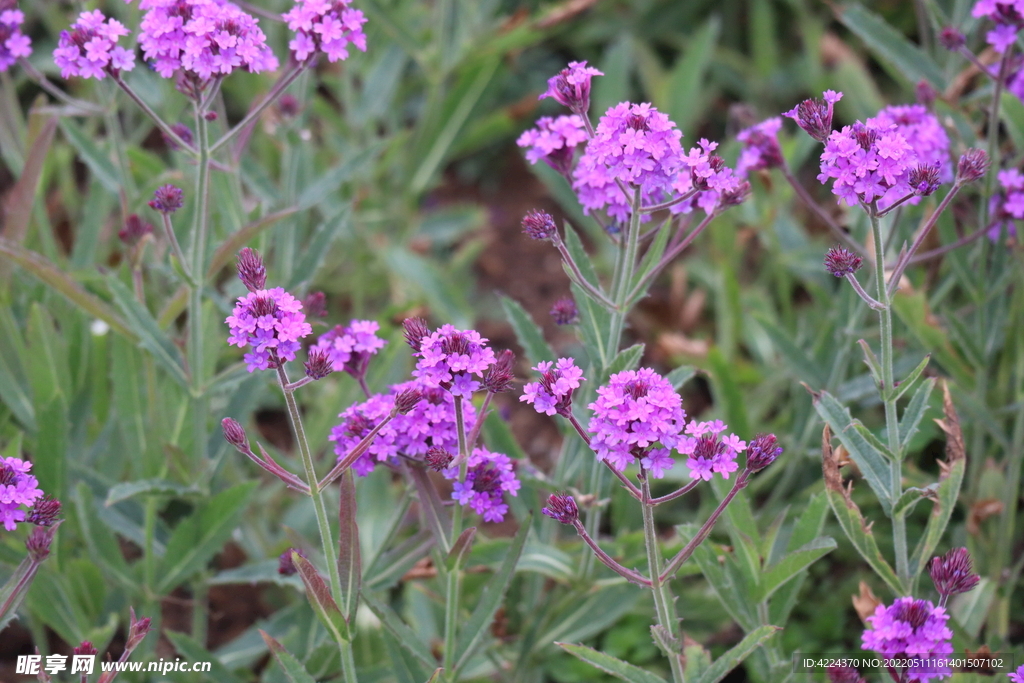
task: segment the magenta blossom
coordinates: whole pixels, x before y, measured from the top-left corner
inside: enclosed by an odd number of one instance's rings
[[[1009,235],[1015,236],[1017,232],[1015,221],[1024,219],[1024,175],[1018,169],[1007,169],[997,173],[999,190],[992,195],[989,206],[992,223],[988,231],[989,238],[993,241],[999,240],[1001,231],[1005,228]]]
[[[349,55],[348,46],[353,45],[364,53],[367,48],[366,36],[362,28],[367,20],[362,11],[350,7],[352,0],[296,0],[296,4],[283,17],[290,29],[297,34],[288,44],[296,60],[303,61],[316,52],[324,52],[330,62],[347,59]]]
[[[7,531],[14,531],[18,522],[26,521],[26,509],[31,507],[43,496],[43,492],[38,488],[38,482],[35,476],[29,474],[32,463],[13,457],[0,457],[0,522]]]
[[[742,131],[737,136],[737,140],[743,144],[743,148],[737,161],[736,173],[741,176],[746,177],[750,171],[755,171],[779,167],[783,162],[782,152],[777,139],[777,135],[782,125],[782,120],[778,117],[773,117]]]
[[[1008,674],[1008,678],[1014,683],[1024,683],[1024,665],[1019,666],[1016,671],[1016,672]]]
[[[516,477],[512,461],[507,455],[491,452],[484,448],[476,448],[468,460],[468,466],[465,481],[458,481],[459,467],[450,467],[442,472],[446,479],[454,480],[452,498],[461,505],[470,507],[488,522],[501,522],[508,511],[508,506],[503,499],[504,492],[515,497],[521,484]]]
[[[357,378],[364,377],[370,358],[388,343],[376,335],[379,328],[378,322],[365,320],[353,320],[347,327],[337,326],[319,337],[315,347],[326,350],[329,354],[334,372],[343,371]]]
[[[18,58],[27,57],[32,53],[31,40],[20,31],[25,18],[23,13],[15,7],[6,8],[4,3],[0,3],[0,72],[6,71]]]
[[[450,391],[454,395],[468,398],[480,388],[480,382],[473,377],[482,377],[487,368],[496,361],[494,353],[486,344],[487,340],[474,330],[461,331],[448,323],[420,340],[417,355],[419,359],[413,374],[430,386],[439,386]]]
[[[828,90],[823,93],[823,99],[809,99],[805,100],[789,111],[782,114],[787,117],[791,118],[812,137],[820,142],[825,142],[832,132],[832,123],[835,103],[842,99],[844,93]]]
[[[300,346],[299,339],[312,333],[311,325],[305,321],[301,303],[282,288],[278,287],[267,290],[259,290],[238,298],[232,315],[225,319],[231,333],[227,343],[241,347],[250,346],[252,350],[244,356],[249,372],[276,367],[278,361],[293,361]]]
[[[571,175],[576,147],[587,140],[587,135],[582,118],[576,115],[553,117],[543,117],[538,119],[536,128],[524,131],[517,141],[519,147],[528,148],[525,155],[527,160],[532,164],[542,160],[564,176],[568,177]]]
[[[1003,53],[1016,41],[1017,33],[1024,25],[1024,0],[978,0],[972,10],[972,16],[976,18],[986,18],[995,23],[995,27],[986,34],[986,42],[998,52]]]
[[[594,67],[588,67],[586,61],[569,63],[568,68],[562,70],[548,80],[548,89],[540,95],[538,99],[550,97],[577,114],[585,114],[589,109],[590,100],[591,80],[593,76],[604,75]]]
[[[690,169],[688,173],[681,173],[673,183],[673,189],[678,196],[697,192],[693,199],[669,207],[672,213],[689,213],[695,208],[699,208],[709,215],[719,209],[742,201],[749,190],[749,185],[729,167],[725,166],[724,160],[714,153],[719,144],[703,138],[698,141],[698,147],[692,147],[682,159],[684,166]]]
[[[911,597],[897,598],[889,608],[882,604],[877,606],[873,615],[866,619],[870,626],[862,635],[863,649],[876,652],[885,657],[905,659],[917,658],[926,660],[953,653],[951,641],[953,634],[946,624],[949,616],[943,607],[936,607],[928,600],[916,600]],[[935,666],[933,662],[924,661],[919,665],[907,667],[904,672],[908,681],[926,681],[931,678],[944,678],[952,674],[948,667]]]
[[[116,20],[107,18],[98,10],[82,12],[77,22],[71,25],[70,30],[61,32],[57,47],[53,54],[55,63],[61,70],[62,78],[76,77],[103,79],[109,73],[133,70],[135,58],[132,52],[117,45],[119,38],[129,34],[128,28]]]
[[[894,126],[901,133],[916,155],[918,165],[938,167],[940,183],[951,183],[955,175],[950,154],[950,143],[945,130],[936,117],[920,104],[912,105],[891,105],[884,108],[874,117],[865,121],[868,125],[883,128]]]
[[[677,448],[680,453],[688,456],[686,465],[690,470],[690,478],[697,479],[710,480],[714,473],[719,473],[723,479],[729,479],[730,473],[738,470],[737,455],[745,450],[748,445],[734,434],[722,435],[727,427],[721,420],[705,422],[690,421],[686,428],[686,436],[681,437]]]
[[[579,388],[580,384],[584,380],[581,369],[576,366],[573,358],[559,358],[555,364],[549,361],[540,362],[533,369],[542,375],[540,382],[527,383],[524,388],[524,393],[519,400],[531,404],[538,413],[549,415],[559,414],[565,417],[571,416],[572,397],[574,390]]]

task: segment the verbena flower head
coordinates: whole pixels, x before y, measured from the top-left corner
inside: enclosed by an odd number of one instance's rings
[[[43,496],[43,492],[39,489],[36,477],[30,474],[32,463],[13,457],[0,457],[0,522],[8,532],[15,530],[17,523],[26,520],[26,509],[32,507]]]
[[[967,592],[973,589],[978,585],[980,578],[978,574],[973,573],[972,560],[966,548],[960,547],[951,550],[943,556],[933,558],[928,565],[929,573],[938,592],[943,596],[949,596]]]
[[[996,174],[1000,189],[990,198],[989,209],[990,216],[992,223],[988,232],[989,238],[994,241],[999,239],[1001,232],[1004,227],[1010,236],[1016,236],[1017,230],[1014,221],[1024,219],[1024,175],[1018,169],[1006,169]]]
[[[636,458],[640,458],[642,463],[655,478],[661,478],[674,463],[668,452],[679,443],[685,417],[680,398],[670,383],[649,367],[633,371],[622,371],[611,376],[607,384],[597,388],[598,399],[587,407],[594,412],[589,424],[589,431],[594,434],[591,444],[598,458],[621,472]]]
[[[240,250],[236,262],[236,270],[239,278],[250,293],[265,289],[266,281],[266,270],[264,262],[259,251],[246,247]]]
[[[835,103],[841,100],[843,93],[828,90],[823,93],[823,99],[809,99],[805,100],[783,115],[792,119],[804,130],[815,139],[824,143],[832,132],[832,123]]]
[[[938,36],[939,43],[946,49],[952,51],[956,51],[963,47],[966,43],[966,39],[963,33],[953,26],[947,26],[942,29]]]
[[[928,600],[916,600],[911,597],[897,598],[889,608],[882,604],[877,606],[873,615],[866,619],[871,626],[862,633],[862,649],[877,652],[885,657],[904,658],[932,658],[952,653],[952,631],[946,626],[949,616],[943,607],[936,607]],[[936,667],[932,661],[920,666],[912,666],[905,669],[908,681],[926,681],[932,678],[948,677],[951,673],[949,668]]]
[[[163,185],[155,190],[153,199],[148,202],[148,205],[155,210],[168,215],[175,212],[183,206],[183,191],[179,188],[172,185]]]
[[[571,495],[559,494],[553,494],[549,496],[548,505],[541,510],[542,514],[551,518],[563,524],[574,524],[578,519],[578,507],[574,499]]]
[[[543,161],[568,179],[571,175],[576,147],[587,140],[587,135],[582,117],[576,115],[553,117],[538,118],[536,127],[523,132],[517,140],[517,146],[527,148],[526,159],[532,164]]]
[[[485,372],[483,378],[483,388],[492,393],[502,393],[511,390],[511,386],[514,379],[514,372],[515,354],[510,350],[506,349],[496,355],[496,360]]]
[[[378,462],[388,462],[400,455],[424,459],[433,448],[457,452],[458,445],[453,396],[445,390],[415,380],[391,386],[387,394],[376,394],[363,402],[349,407],[339,415],[341,422],[332,429],[329,439],[336,442],[334,450],[340,460],[386,417],[396,409],[396,402],[401,395],[411,389],[421,391],[421,399],[405,414],[400,412],[382,428],[365,453],[353,465],[353,470],[361,476],[366,476]],[[472,430],[477,418],[475,409],[470,402],[465,402],[463,408],[466,430]]]
[[[388,343],[376,335],[379,328],[377,321],[361,320],[354,320],[344,327],[339,325],[319,337],[315,347],[329,353],[333,371],[343,371],[358,379],[365,376],[370,359]]]
[[[567,68],[562,70],[548,80],[548,89],[537,98],[542,99],[550,97],[577,114],[582,114],[589,111],[591,83],[592,77],[604,74],[593,67],[588,67],[586,61],[580,62],[570,62]]]
[[[850,251],[842,247],[834,246],[826,252],[824,263],[826,270],[835,277],[844,277],[856,273],[862,266],[863,259]]]
[[[62,505],[60,501],[47,494],[37,500],[30,510],[26,521],[34,525],[48,527],[52,526],[58,519],[62,509]]]
[[[516,496],[521,484],[516,477],[512,461],[507,455],[491,452],[485,448],[477,447],[468,459],[466,479],[458,482],[459,467],[450,467],[442,472],[446,479],[454,480],[452,498],[461,505],[470,507],[488,522],[502,522],[509,507],[504,501],[503,494]]]
[[[153,228],[152,224],[142,220],[138,215],[133,213],[126,218],[124,226],[118,232],[118,237],[126,246],[131,247],[135,246],[145,236],[153,233]]]
[[[849,206],[877,203],[878,208],[883,209],[912,193],[909,182],[911,172],[918,166],[916,154],[901,132],[894,126],[880,127],[858,122],[839,131],[833,131],[826,142],[821,158],[819,180],[823,184],[833,180],[832,192]]]
[[[288,44],[296,60],[302,62],[315,52],[324,52],[331,63],[347,59],[349,55],[348,46],[353,45],[361,51],[365,52],[367,48],[366,36],[362,28],[367,20],[362,11],[351,7],[351,0],[297,0],[292,9],[282,16],[291,30],[297,34]]]
[[[969,183],[974,182],[982,178],[987,173],[989,166],[989,160],[986,151],[974,148],[970,148],[960,158],[958,162],[957,173],[957,181],[960,183]]]
[[[777,437],[773,434],[759,434],[749,444],[747,450],[747,468],[752,471],[758,471],[765,468],[776,460],[783,453],[783,448],[777,445]]]
[[[1016,41],[1017,33],[1024,25],[1024,0],[978,0],[972,10],[972,16],[979,18],[985,18],[995,23],[995,27],[986,34],[986,42],[998,52],[1003,53]]]
[[[55,64],[59,67],[63,78],[77,77],[103,79],[109,73],[133,70],[135,59],[134,53],[117,45],[119,38],[129,34],[128,28],[116,20],[108,19],[98,10],[82,12],[76,23],[72,24],[69,31],[62,31],[53,55]]]
[[[429,386],[438,386],[448,390],[455,396],[469,397],[480,388],[480,382],[473,377],[482,377],[486,369],[495,362],[495,354],[486,344],[487,340],[474,330],[460,331],[449,323],[422,339],[417,355],[419,359],[413,374]]]
[[[686,436],[681,437],[677,448],[680,453],[688,456],[686,465],[690,470],[690,478],[697,479],[710,480],[714,473],[719,473],[723,479],[730,479],[730,473],[739,469],[736,460],[739,453],[743,452],[747,445],[734,434],[723,435],[728,428],[720,419],[707,422],[691,421],[686,428]]]
[[[541,374],[541,381],[525,384],[524,393],[519,400],[531,404],[538,413],[550,415],[558,414],[564,417],[571,417],[572,397],[574,390],[579,388],[580,384],[584,380],[582,370],[576,366],[573,358],[560,358],[554,363],[547,361],[540,362],[533,369]]]
[[[572,298],[566,297],[558,300],[554,303],[549,313],[556,324],[561,326],[574,324],[578,322],[579,314],[577,306]]]
[[[140,24],[139,43],[147,60],[151,60],[154,70],[167,79],[180,70],[187,78],[195,80],[200,88],[213,77],[228,75],[238,68],[244,68],[253,73],[277,69],[278,61],[266,44],[266,37],[258,25],[258,21],[227,0],[140,0],[140,8],[147,11]]]
[[[782,120],[778,116],[766,120],[737,134],[737,138],[744,146],[737,161],[736,173],[744,177],[748,175],[748,171],[754,171],[775,168],[781,166],[783,162],[782,152],[777,139],[777,135],[782,125]]]
[[[429,449],[424,459],[428,466],[433,470],[439,472],[450,467],[451,464],[454,459],[454,455],[445,449],[437,447],[434,447]]]
[[[1019,666],[1016,671],[1016,672],[1008,674],[1008,678],[1014,683],[1024,683],[1024,665]]]
[[[282,288],[277,287],[267,290],[259,290],[238,298],[232,314],[224,321],[229,325],[230,333],[228,343],[242,348],[249,346],[252,350],[244,356],[249,372],[276,367],[277,362],[294,360],[300,345],[298,340],[312,333],[311,325],[305,321],[301,303]]]
[[[558,238],[558,233],[556,224],[552,216],[546,212],[532,208],[523,218],[521,224],[523,233],[535,240],[554,240]]]
[[[631,187],[639,187],[645,203],[656,202],[673,192],[673,185],[684,166],[680,141],[682,134],[667,116],[648,103],[638,104],[623,102],[610,108],[600,119],[593,138],[588,144],[574,172],[574,187],[585,210],[604,210],[610,215],[620,220],[627,219],[631,199],[624,196],[616,181]]]
[[[21,32],[21,26],[24,21],[24,14],[16,7],[14,3],[3,0],[0,4],[0,72],[6,71],[19,58],[29,56],[32,51],[30,38]]]
[[[881,129],[894,125],[910,146],[916,156],[918,166],[938,167],[940,183],[948,183],[953,180],[954,172],[949,149],[950,143],[945,130],[936,117],[922,104],[891,105],[884,108],[874,117],[867,120],[867,124]]]
[[[703,138],[698,141],[698,147],[692,147],[682,160],[688,171],[680,174],[673,183],[673,189],[678,195],[697,191],[695,198],[670,207],[671,213],[688,213],[697,207],[709,214],[718,209],[742,203],[749,193],[749,184],[736,174],[715,151],[719,144]]]

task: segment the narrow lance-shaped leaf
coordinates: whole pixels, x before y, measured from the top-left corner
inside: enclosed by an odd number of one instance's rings
[[[630,683],[666,683],[663,679],[653,674],[612,656],[583,645],[556,642],[555,644],[576,657],[608,674]]]
[[[343,595],[337,598],[342,601],[341,609],[346,622],[351,622],[358,604],[358,596],[361,588],[362,572],[360,551],[359,532],[356,519],[356,493],[353,474],[350,470],[341,476],[340,491],[339,522],[339,572],[342,583]]]
[[[880,17],[856,2],[842,8],[838,15],[841,22],[867,44],[869,48],[885,61],[889,63],[912,84],[926,79],[932,87],[941,90],[945,84],[945,79],[940,69],[922,49],[912,43],[902,34]]]
[[[477,531],[476,527],[469,527],[463,531],[453,544],[451,549],[446,558],[446,565],[449,571],[454,571],[459,569],[472,546],[473,541]]]
[[[301,662],[296,658],[278,641],[261,629],[260,628],[259,632],[271,653],[284,672],[290,683],[316,683],[312,676],[307,672]]]
[[[909,391],[915,388],[918,381],[922,376],[924,371],[930,362],[931,358],[931,354],[927,354],[915,369],[910,372],[894,389],[894,394],[893,399],[897,400]]]
[[[753,630],[737,644],[716,660],[699,678],[698,683],[717,683],[740,664],[756,649],[782,628],[770,625],[766,625]]]
[[[506,296],[502,295],[500,299],[503,310],[516,335],[517,340],[529,359],[534,364],[548,360],[554,360],[556,355],[546,341],[541,330],[522,306],[514,300]]]
[[[139,302],[122,282],[112,273],[107,279],[108,286],[116,303],[121,310],[127,322],[143,346],[151,353],[158,364],[176,381],[183,387],[188,387],[188,381],[183,368],[183,359],[180,351],[166,335],[146,308]]]
[[[309,560],[303,557],[293,550],[291,556],[295,567],[304,584],[308,601],[322,623],[328,629],[336,643],[352,638],[345,618],[331,594],[329,587]]]
[[[907,406],[899,422],[899,436],[901,444],[901,450],[905,453],[906,449],[917,430],[918,426],[928,408],[930,396],[936,380],[932,378],[927,378],[915,392]]]
[[[403,622],[401,618],[391,607],[368,592],[364,591],[362,595],[364,601],[369,608],[381,621],[386,630],[391,633],[400,645],[429,669],[436,668],[438,663],[429,646],[420,639],[416,632]]]
[[[819,537],[785,556],[776,563],[764,570],[757,602],[767,599],[779,588],[787,582],[794,578],[813,563],[836,548],[836,541],[830,537]]]

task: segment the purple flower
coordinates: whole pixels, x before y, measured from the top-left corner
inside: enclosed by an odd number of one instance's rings
[[[508,456],[500,453],[493,453],[484,448],[476,448],[468,459],[466,481],[458,482],[459,467],[451,467],[443,471],[444,478],[455,481],[453,485],[452,499],[464,506],[468,505],[488,522],[501,522],[508,510],[508,506],[503,499],[504,492],[516,497],[520,484],[515,475],[512,461]]]
[[[966,548],[960,547],[951,550],[943,556],[933,558],[928,565],[929,573],[938,592],[945,597],[967,592],[975,588],[980,580],[979,575],[973,573],[972,560]]]
[[[1015,236],[1017,232],[1014,221],[1024,219],[1024,175],[1018,169],[1007,169],[996,174],[1000,189],[990,198],[989,209],[992,223],[987,234],[992,241],[998,240],[1004,226],[1010,236]]]
[[[961,183],[968,183],[976,181],[983,177],[987,173],[989,166],[989,161],[987,153],[982,150],[974,148],[970,148],[961,156],[958,162],[957,173],[957,180]]]
[[[963,47],[966,43],[965,35],[953,26],[947,26],[942,29],[938,36],[939,43],[946,49],[952,51],[956,51]]]
[[[828,90],[823,93],[823,99],[806,99],[788,112],[784,112],[783,116],[791,118],[804,130],[815,139],[822,143],[832,134],[832,122],[835,103],[841,100],[843,93]]]
[[[656,478],[673,464],[666,454],[649,454],[650,449],[659,443],[661,449],[672,449],[679,443],[685,417],[680,398],[669,382],[648,367],[634,371],[624,371],[611,376],[608,383],[597,389],[598,399],[588,407],[594,412],[589,424],[589,431],[595,435],[590,444],[598,458],[621,472],[636,458],[650,458],[649,462],[658,469],[652,472]]]
[[[401,395],[411,389],[420,390],[422,397],[406,414],[399,413],[382,428],[364,455],[353,464],[353,469],[361,476],[366,476],[377,462],[388,462],[400,455],[416,458],[424,458],[433,448],[457,452],[458,446],[453,396],[448,392],[416,380],[392,386],[387,394],[376,394],[362,403],[351,406],[340,414],[341,422],[332,429],[329,439],[335,442],[335,452],[340,460],[364,437],[387,416],[397,408],[396,402]],[[471,431],[476,421],[476,412],[471,403],[466,402],[463,407],[466,429]]]
[[[726,166],[724,160],[714,153],[719,144],[703,138],[698,141],[698,147],[692,147],[683,159],[684,164],[689,167],[689,173],[682,173],[673,184],[673,189],[679,194],[699,192],[692,200],[675,205],[670,209],[672,213],[688,213],[698,207],[708,214],[718,209],[742,203],[749,193],[749,185],[730,168]]]
[[[558,300],[554,303],[549,313],[552,317],[557,325],[570,325],[578,322],[579,314],[578,308],[572,298],[566,297]]]
[[[827,271],[836,277],[844,277],[856,273],[862,266],[862,258],[850,251],[842,247],[834,246],[828,250],[824,258],[824,264]]]
[[[415,377],[421,378],[427,385],[439,386],[450,391],[454,396],[470,397],[474,391],[480,388],[480,384],[473,376],[482,377],[486,369],[495,362],[495,354],[486,344],[487,340],[474,330],[460,331],[450,324],[446,324],[421,340],[418,352],[419,360],[413,373]]]
[[[249,372],[276,367],[277,362],[294,360],[296,351],[300,348],[299,339],[312,333],[311,325],[305,321],[301,303],[281,287],[266,290],[259,290],[238,298],[232,314],[224,321],[229,325],[230,333],[227,343],[241,347],[249,346],[252,350],[244,356]]]
[[[488,391],[492,393],[502,393],[510,390],[514,377],[514,371],[515,355],[511,350],[505,349],[496,356],[495,362],[485,371],[483,379],[483,387]]]
[[[173,213],[182,207],[183,203],[183,191],[179,188],[172,185],[163,185],[155,190],[153,199],[147,204],[152,208],[160,213],[169,214]]]
[[[553,494],[549,496],[548,505],[541,510],[542,514],[551,518],[563,524],[574,524],[578,519],[578,507],[574,499],[571,495],[561,494]]]
[[[750,128],[745,129],[738,134],[737,138],[744,146],[737,161],[736,173],[741,176],[746,177],[749,171],[754,171],[775,168],[781,166],[783,162],[783,156],[777,139],[777,135],[782,125],[782,120],[778,116],[766,120]]]
[[[315,348],[322,349],[329,353],[333,371],[343,371],[358,379],[364,377],[371,357],[388,343],[376,335],[379,328],[378,322],[366,320],[354,320],[346,327],[336,326],[318,339]]]
[[[19,57],[28,57],[32,52],[30,39],[21,32],[21,26],[24,21],[24,14],[12,4],[0,3],[0,72],[6,71]]]
[[[43,492],[39,489],[37,479],[29,473],[32,463],[13,457],[0,457],[0,522],[8,532],[15,530],[17,522],[26,521],[26,511],[22,508],[30,508],[43,496]]]
[[[324,52],[331,63],[347,59],[349,55],[348,46],[353,45],[361,51],[365,52],[367,48],[366,36],[361,27],[368,21],[362,11],[350,7],[352,0],[298,0],[290,11],[282,15],[288,26],[296,35],[289,44],[295,59],[300,62],[304,61],[315,52]]]
[[[139,43],[147,60],[151,60],[154,70],[167,79],[180,70],[201,89],[212,77],[225,76],[242,67],[253,73],[277,69],[278,60],[267,46],[265,35],[259,27],[257,20],[227,0],[140,0],[140,8],[147,11],[141,21]]]
[[[1009,679],[1014,683],[1024,683],[1024,664],[1023,666],[1018,667],[1015,673],[1008,674]]]
[[[126,27],[115,19],[107,19],[99,10],[81,13],[77,22],[71,25],[70,30],[61,32],[57,47],[53,54],[55,63],[61,70],[62,78],[76,77],[103,79],[109,73],[133,70],[135,57],[133,53],[117,45],[119,38],[130,33]]]
[[[567,417],[571,416],[572,397],[574,390],[579,388],[580,384],[584,380],[581,369],[576,366],[573,358],[559,358],[555,364],[549,361],[540,362],[533,369],[541,374],[541,381],[525,384],[524,393],[518,400],[531,404],[538,413],[550,415],[558,414]]]
[[[686,428],[686,436],[680,437],[677,449],[680,453],[689,456],[686,465],[691,470],[690,477],[696,479],[710,480],[714,473],[720,473],[723,479],[729,479],[730,473],[739,469],[736,460],[739,453],[746,450],[747,444],[732,433],[722,437],[728,426],[719,420],[707,422],[691,421]]]
[[[537,127],[523,132],[516,142],[518,146],[528,148],[525,157],[532,165],[542,160],[568,179],[571,175],[576,146],[587,141],[587,135],[582,117],[576,115],[553,117],[543,117],[537,120]]]
[[[62,508],[61,502],[47,494],[36,501],[29,513],[26,521],[37,526],[51,527],[58,519]]]
[[[586,61],[569,63],[568,68],[562,70],[548,80],[548,89],[537,98],[542,99],[551,97],[564,106],[568,107],[574,114],[584,114],[589,110],[591,83],[592,77],[604,74],[593,67],[588,67]]]
[[[118,232],[118,237],[126,246],[131,247],[135,246],[145,236],[153,233],[153,226],[149,223],[144,221],[136,214],[130,214],[126,219],[123,227]]]
[[[552,216],[546,212],[532,208],[523,218],[521,224],[523,233],[535,240],[554,240],[558,238],[558,233],[556,224]]]
[[[862,649],[877,652],[885,657],[904,658],[931,658],[952,653],[952,632],[946,625],[949,616],[943,607],[936,607],[928,600],[916,600],[911,597],[897,598],[889,608],[882,604],[877,606],[873,615],[866,619],[871,626],[862,633]],[[931,678],[942,678],[951,675],[950,669],[926,664],[907,667],[905,671],[908,681],[925,681]]]
[[[782,454],[784,448],[777,446],[777,437],[773,434],[759,434],[749,444],[747,450],[747,468],[752,471],[756,472],[766,467],[776,460],[778,456]]]
[[[1008,47],[1016,41],[1016,35],[1018,31],[1024,24],[1024,2],[1020,0],[978,0],[972,10],[972,16],[976,18],[987,18],[996,24],[995,28],[987,33],[986,40],[997,52],[1004,53]]]
[[[930,113],[923,104],[893,105],[884,108],[874,117],[867,120],[867,125],[882,128],[895,126],[915,153],[918,165],[938,168],[940,182],[948,183],[953,180],[954,172],[949,149],[949,140],[945,130],[934,115]]]

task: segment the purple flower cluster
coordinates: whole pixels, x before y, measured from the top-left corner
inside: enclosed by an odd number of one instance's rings
[[[591,80],[593,76],[604,75],[594,67],[588,67],[586,61],[581,62],[570,62],[567,67],[548,80],[548,89],[537,98],[542,99],[550,97],[577,114],[584,114],[588,111],[590,100]]]
[[[1019,666],[1016,671],[1017,672],[1008,674],[1008,678],[1014,683],[1024,683],[1024,665]]]
[[[992,221],[988,234],[989,238],[994,241],[998,239],[1004,226],[1009,235],[1013,236],[1017,235],[1016,224],[1012,221],[1024,219],[1024,175],[1018,169],[1009,169],[998,172],[997,177],[1000,188],[990,199],[989,209]]]
[[[750,171],[755,171],[773,168],[781,166],[783,162],[782,153],[776,136],[783,125],[780,117],[773,117],[744,130],[737,134],[737,140],[744,145],[737,161],[736,173],[741,176],[746,177]]]
[[[38,488],[38,480],[32,475],[28,473],[33,464],[14,457],[0,457],[0,522],[7,531],[14,531],[18,522],[26,521],[26,512],[22,507],[30,508],[43,496],[43,492]]]
[[[244,356],[249,372],[276,367],[277,361],[294,361],[296,351],[300,348],[299,339],[312,333],[311,325],[305,321],[301,303],[281,287],[266,290],[257,290],[238,298],[232,314],[224,321],[229,325],[230,333],[227,343],[241,347],[251,346],[252,350]]]
[[[677,448],[680,453],[688,456],[687,463],[691,478],[709,481],[717,471],[726,480],[738,467],[736,460],[739,453],[745,450],[748,445],[734,434],[722,435],[728,427],[719,420],[705,422],[691,421],[686,428],[686,436],[680,437]]]
[[[53,54],[55,63],[61,70],[62,78],[76,77],[103,79],[107,74],[122,71],[129,71],[134,67],[135,59],[134,53],[117,45],[119,38],[130,33],[126,27],[115,19],[108,19],[99,10],[81,12],[77,22],[70,26],[70,31],[62,31],[56,48]]]
[[[431,448],[457,450],[458,444],[453,397],[441,388],[426,385],[421,381],[412,381],[392,386],[387,394],[376,394],[362,403],[349,407],[338,416],[343,420],[332,429],[329,439],[335,442],[335,452],[340,460],[394,409],[396,398],[406,389],[420,389],[423,398],[406,414],[398,414],[380,430],[365,454],[356,460],[352,467],[359,476],[367,476],[377,462],[384,462],[399,456],[424,457]],[[476,421],[476,411],[468,401],[463,407],[466,429],[471,431]]]
[[[329,354],[333,370],[346,372],[357,378],[364,376],[371,357],[388,343],[376,335],[379,328],[378,322],[365,320],[354,320],[346,327],[339,325],[320,336],[314,348],[323,349]]]
[[[417,355],[419,359],[413,374],[430,386],[439,386],[450,391],[454,396],[471,397],[480,387],[480,382],[472,377],[482,377],[486,369],[495,362],[495,354],[486,344],[487,340],[474,330],[460,331],[449,323],[420,339]]]
[[[714,153],[718,146],[718,142],[711,142],[703,138],[698,141],[698,147],[692,147],[682,159],[684,166],[689,171],[679,174],[672,186],[677,194],[682,195],[699,191],[693,199],[670,207],[672,213],[689,213],[695,208],[699,208],[709,215],[721,205],[730,205],[740,203],[749,191],[749,185],[730,168],[726,166],[723,159]]]
[[[684,426],[685,413],[681,406],[681,399],[668,381],[648,367],[633,371],[625,371],[612,375],[607,384],[598,388],[598,399],[588,407],[594,412],[589,424],[589,431],[594,434],[591,444],[599,460],[606,462],[616,470],[623,471],[637,456],[655,478],[663,478],[665,470],[671,468],[673,461],[669,454],[680,442],[680,433]]]
[[[19,57],[28,57],[32,52],[30,39],[21,32],[21,26],[24,21],[24,14],[12,4],[8,7],[6,2],[0,2],[0,72],[6,71]]]
[[[507,455],[491,452],[482,447],[475,449],[468,459],[466,479],[462,482],[458,482],[459,467],[451,467],[443,471],[445,479],[456,480],[453,486],[452,499],[464,506],[468,505],[488,522],[501,522],[508,510],[508,506],[503,500],[504,492],[516,497],[520,484],[515,475],[512,461]]]
[[[893,126],[904,138],[916,155],[918,165],[938,168],[940,183],[950,183],[954,177],[953,165],[951,160],[949,139],[939,120],[921,104],[893,105],[883,108],[875,117],[868,119],[867,125],[884,129]]]
[[[294,7],[282,16],[296,36],[288,43],[297,61],[303,61],[316,52],[324,52],[330,62],[347,59],[349,55],[348,46],[353,45],[364,53],[367,49],[366,36],[361,27],[368,21],[362,11],[350,7],[352,0],[296,0]]]
[[[995,28],[986,33],[986,42],[998,52],[1003,53],[1016,41],[1017,33],[1024,25],[1024,0],[978,0],[972,10],[972,16],[976,18],[987,18],[995,23]]]
[[[793,119],[804,131],[820,142],[825,142],[832,132],[832,123],[835,103],[842,99],[843,93],[828,90],[823,93],[823,99],[806,99],[788,112],[784,112],[783,116]]]
[[[549,415],[558,414],[568,418],[571,414],[572,396],[575,389],[579,389],[580,383],[584,380],[582,370],[576,366],[573,358],[560,358],[554,363],[547,361],[540,362],[533,369],[541,374],[541,381],[525,384],[524,393],[519,400],[531,404],[538,413]]]
[[[227,0],[140,0],[140,8],[147,10],[142,20],[139,41],[146,59],[152,60],[154,68],[162,77],[169,78],[179,69],[203,83],[213,77],[226,75],[243,66],[253,73],[277,69],[278,61],[266,44],[266,38],[255,19]]]
[[[862,637],[863,649],[876,652],[886,657],[909,658],[930,658],[951,653],[953,649],[951,642],[953,632],[946,626],[949,616],[943,607],[936,607],[928,600],[916,600],[911,597],[897,598],[889,608],[882,604],[877,606],[873,616],[866,618],[871,627],[864,631]],[[907,681],[925,681],[931,678],[943,678],[952,674],[948,668],[935,667],[932,662],[922,666],[911,666],[906,669]]]
[[[537,120],[535,128],[523,132],[516,142],[519,147],[528,148],[525,157],[532,165],[542,160],[558,172],[567,177],[571,175],[576,146],[587,141],[587,135],[582,118],[576,114],[556,117],[543,117]]]

